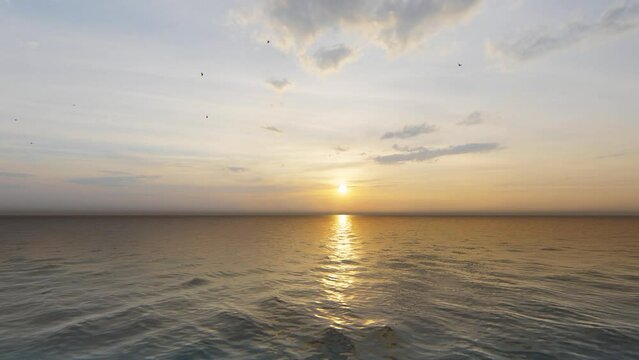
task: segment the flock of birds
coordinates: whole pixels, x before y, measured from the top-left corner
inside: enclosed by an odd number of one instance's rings
[[[204,75],[204,72],[200,72],[201,77],[205,76]],[[457,63],[458,67],[461,67],[462,65],[461,63]],[[18,122],[18,119],[16,118],[14,118],[14,122]],[[266,43],[269,44],[270,44],[270,40],[267,40]],[[207,115],[204,117],[207,119],[210,117]],[[73,107],[76,107],[76,104],[72,104]],[[33,142],[30,142],[30,145],[33,145]]]

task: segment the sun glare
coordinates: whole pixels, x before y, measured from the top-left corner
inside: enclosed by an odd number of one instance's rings
[[[348,188],[346,184],[344,183],[343,183],[339,185],[338,190],[340,194],[346,194],[348,192]]]

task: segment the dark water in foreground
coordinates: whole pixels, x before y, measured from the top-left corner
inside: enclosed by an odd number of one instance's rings
[[[520,359],[639,359],[639,218],[489,218],[352,217],[342,216],[305,217],[117,218],[0,218],[0,359],[203,359],[216,358],[273,359],[323,358],[392,359]]]

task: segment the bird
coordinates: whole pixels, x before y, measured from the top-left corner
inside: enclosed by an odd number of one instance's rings
[[[267,40],[267,44],[270,44],[270,40]]]
[[[201,76],[205,75],[203,74],[205,73],[201,72]]]
[[[14,122],[17,122],[19,120],[16,118],[14,118]]]
[[[207,114],[206,116],[207,120],[209,117]]]
[[[463,65],[460,63],[458,63],[458,67],[461,67]]]

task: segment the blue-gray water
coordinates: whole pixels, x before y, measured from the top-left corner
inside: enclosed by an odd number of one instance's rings
[[[494,359],[639,359],[639,218],[403,217],[319,216],[307,217],[119,217],[0,218],[0,359],[198,359],[221,358],[262,359],[431,359],[489,358]]]

